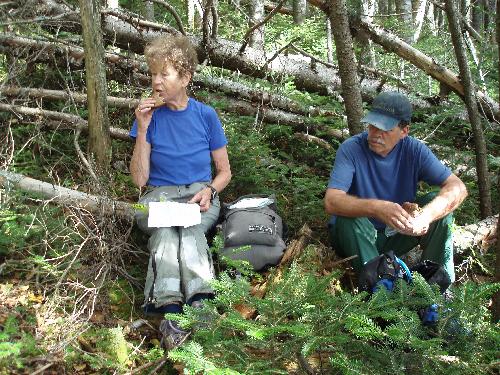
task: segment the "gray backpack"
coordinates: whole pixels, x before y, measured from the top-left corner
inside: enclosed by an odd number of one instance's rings
[[[254,270],[259,271],[271,266],[277,265],[281,259],[286,247],[283,237],[283,230],[284,225],[281,217],[277,214],[276,207],[276,199],[274,195],[269,196],[255,195],[247,195],[239,198],[233,202],[227,203],[223,203],[222,212],[222,231],[224,239],[224,247],[221,251],[222,255],[226,256],[234,260],[246,260],[253,266]],[[267,203],[257,207],[231,208],[247,198],[260,198],[267,199]],[[250,246],[250,248],[245,250],[240,249],[244,246]]]

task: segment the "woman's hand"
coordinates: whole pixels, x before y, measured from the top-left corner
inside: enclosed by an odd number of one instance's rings
[[[135,110],[135,115],[137,120],[138,130],[142,132],[146,132],[149,126],[157,99],[151,97],[141,100]]]
[[[200,207],[200,211],[203,212],[208,211],[209,207],[210,209],[212,192],[209,187],[206,187],[200,191],[196,194],[193,197],[188,203],[199,203]]]

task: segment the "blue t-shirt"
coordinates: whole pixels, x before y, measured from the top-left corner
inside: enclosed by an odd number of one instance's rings
[[[390,201],[400,204],[414,201],[419,181],[423,181],[431,185],[441,185],[451,174],[451,170],[442,164],[427,146],[413,137],[408,136],[400,140],[387,156],[383,157],[370,150],[367,141],[367,131],[350,138],[343,142],[337,151],[333,168],[330,177],[328,188],[338,189],[363,199],[377,199]],[[370,218],[376,229],[383,229],[385,224],[377,220]],[[336,216],[332,216],[330,222],[334,223]]]
[[[211,151],[216,150],[226,145],[227,141],[220,121],[214,109],[189,97],[187,108],[178,111],[172,110],[165,106],[155,109],[146,136],[146,140],[151,145],[149,185],[156,186],[186,185],[197,182],[211,181]],[[134,138],[137,136],[137,123],[135,120],[129,135]]]

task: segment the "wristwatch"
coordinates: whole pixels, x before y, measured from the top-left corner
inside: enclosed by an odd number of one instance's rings
[[[205,187],[208,187],[211,191],[211,197],[210,201],[212,202],[218,195],[218,193],[216,189],[210,184],[209,184]]]

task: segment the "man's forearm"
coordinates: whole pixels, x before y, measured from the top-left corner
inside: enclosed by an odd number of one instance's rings
[[[467,195],[467,191],[465,186],[461,180],[453,174],[441,187],[441,189],[437,196],[429,203],[423,207],[423,213],[429,216],[431,222],[439,219],[447,215],[456,209],[463,201]]]
[[[341,196],[333,196],[325,200],[325,206],[327,214],[349,217],[377,217],[378,206],[383,202],[375,199],[363,199],[351,195],[345,194]]]

